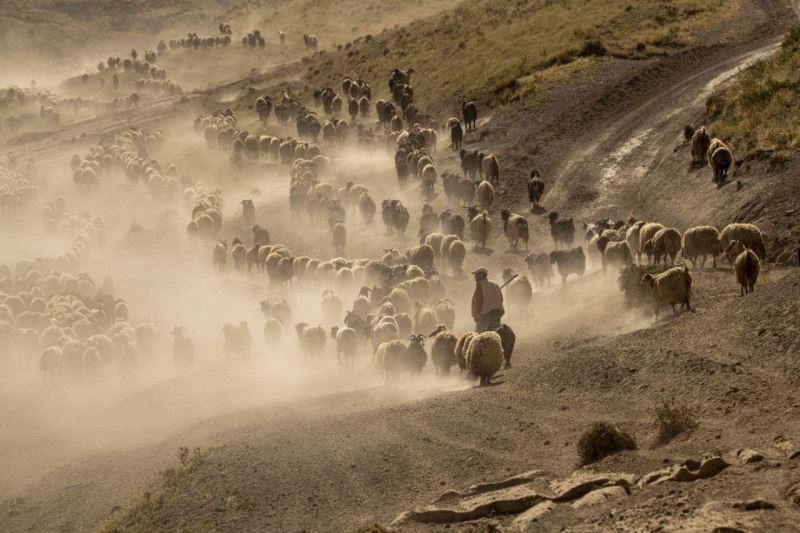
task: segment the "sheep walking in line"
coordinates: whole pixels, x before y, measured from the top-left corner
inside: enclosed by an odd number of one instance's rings
[[[449,375],[451,367],[457,364],[456,353],[456,348],[458,341],[458,337],[450,331],[446,325],[440,324],[428,337],[433,339],[431,346],[431,360],[438,375]]]
[[[465,355],[466,367],[470,374],[478,378],[481,386],[491,385],[491,379],[497,371],[501,369],[504,361],[504,357],[501,339],[497,332],[491,331],[475,334],[470,340]]]
[[[336,254],[340,256],[344,254],[344,250],[346,243],[346,237],[347,233],[344,224],[340,223],[336,223],[332,230],[332,239],[334,248]]]
[[[740,241],[742,245],[752,249],[760,259],[766,259],[766,248],[762,233],[757,226],[752,224],[740,223],[733,223],[726,226],[721,232],[719,237],[720,245],[723,250],[727,249],[730,243],[734,240]],[[736,255],[732,256],[728,255],[729,264],[733,265]]]
[[[660,306],[665,303],[671,305],[674,315],[676,311],[675,306],[679,304],[686,307],[690,311],[692,311],[690,302],[692,291],[692,277],[687,267],[685,265],[681,267],[674,267],[662,273],[655,275],[649,273],[644,275],[641,283],[652,291],[654,299],[654,307],[655,321],[658,320]]]
[[[477,104],[473,101],[462,101],[462,116],[468,132],[476,129],[476,122],[478,117]]]
[[[504,232],[511,246],[516,249],[520,240],[524,241],[526,250],[528,250],[529,232],[527,220],[520,215],[512,213],[509,209],[503,209],[500,214],[504,224]]]
[[[227,250],[228,246],[226,241],[219,241],[215,246],[213,252],[213,263],[215,268],[220,272],[224,271],[227,258]]]
[[[713,181],[718,187],[723,185],[727,177],[728,171],[733,162],[732,154],[730,149],[721,139],[712,139],[706,152],[709,165],[712,169],[713,173]]]
[[[697,268],[699,260],[699,268],[703,268],[707,259],[707,256],[711,256],[713,268],[716,268],[717,257],[722,251],[719,232],[714,226],[698,226],[689,229],[684,233],[681,252],[683,257],[691,261],[693,268]]]
[[[559,213],[554,211],[547,215],[548,220],[551,228],[551,234],[557,251],[562,244],[565,248],[569,249],[574,241],[575,230],[573,218],[565,219],[559,219]]]
[[[357,354],[359,343],[358,336],[355,330],[349,327],[340,328],[334,325],[331,330],[331,338],[336,341],[337,359],[340,365],[344,366],[349,369],[353,367],[355,358]]]
[[[540,201],[545,189],[545,184],[540,178],[541,176],[538,170],[533,170],[530,175],[530,179],[527,185],[528,198],[531,205],[531,212],[540,207]]]
[[[705,160],[707,152],[711,143],[711,138],[704,127],[699,127],[693,134],[691,138],[691,153],[693,165],[703,164]]]
[[[737,282],[740,284],[740,296],[752,293],[760,272],[760,262],[759,258],[755,252],[749,248],[745,247],[743,251],[736,257],[734,265]],[[740,241],[733,241],[738,243]]]

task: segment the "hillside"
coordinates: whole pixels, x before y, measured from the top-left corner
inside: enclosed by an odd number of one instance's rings
[[[800,143],[800,132],[796,118],[800,109],[800,73],[797,66],[800,61],[800,26],[794,26],[784,39],[779,50],[768,58],[759,61],[742,72],[734,84],[709,98],[704,120],[711,132],[730,143],[739,159],[750,156],[756,151],[776,152],[776,155],[792,156]]]
[[[584,58],[602,62],[604,57],[641,59],[668,54],[697,44],[699,34],[711,26],[724,26],[740,12],[742,4],[739,0],[719,0],[712,2],[700,2],[691,0],[628,2],[622,0],[609,2],[585,1],[550,2],[542,0],[523,2],[482,0],[477,2],[467,2],[439,16],[419,20],[406,27],[389,31],[350,43],[339,54],[328,54],[310,63],[308,79],[311,86],[331,85],[341,75],[357,75],[366,78],[381,76],[395,67],[412,68],[418,73],[413,80],[422,107],[451,115],[462,98],[479,99],[491,105],[505,104],[514,99],[527,99],[546,83],[587,67]]]

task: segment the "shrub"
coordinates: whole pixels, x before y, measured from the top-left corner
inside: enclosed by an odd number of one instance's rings
[[[678,405],[674,405],[666,402],[656,408],[656,419],[657,433],[655,441],[655,445],[661,445],[668,442],[680,434],[692,431],[698,426],[697,422],[691,411],[686,406]]]
[[[606,422],[597,422],[588,430],[582,434],[577,444],[577,449],[581,465],[589,464],[620,451],[636,449],[636,443],[633,436]]]
[[[627,305],[632,306],[646,305],[652,302],[652,296],[648,288],[642,285],[641,281],[644,275],[648,273],[655,275],[665,271],[671,267],[664,265],[649,266],[631,265],[621,269],[618,278],[618,285],[620,289],[624,294]]]
[[[800,25],[795,25],[785,34],[784,39],[781,46],[783,50],[791,52],[795,51],[800,50]]]
[[[593,57],[591,56],[601,57],[607,55],[608,51],[604,44],[600,40],[596,39],[591,39],[584,42],[583,46],[578,55],[581,57]]]

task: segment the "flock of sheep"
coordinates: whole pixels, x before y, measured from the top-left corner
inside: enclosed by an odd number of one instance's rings
[[[684,232],[655,222],[603,220],[584,225],[585,244],[577,243],[575,221],[554,211],[545,214],[553,242],[553,251],[531,251],[529,219],[509,208],[496,209],[496,189],[502,181],[498,155],[463,147],[465,133],[477,129],[478,107],[473,101],[461,102],[461,117],[450,117],[445,124],[461,173],[451,171],[437,158],[440,124],[432,115],[422,112],[414,101],[413,70],[393,69],[388,78],[389,99],[373,101],[373,88],[361,78],[344,77],[340,88],[319,87],[308,104],[290,93],[258,96],[253,103],[260,133],[244,130],[230,108],[195,118],[192,129],[203,136],[208,150],[223,151],[234,165],[265,164],[284,167],[289,181],[288,206],[293,217],[302,217],[328,233],[333,259],[293,253],[289,244],[274,242],[252,199],[241,199],[241,216],[250,234],[224,240],[223,193],[178,173],[178,169],[149,155],[164,145],[161,133],[131,129],[103,138],[86,153],[69,161],[76,190],[90,195],[106,180],[119,179],[146,188],[152,198],[183,207],[190,214],[186,232],[192,244],[210,248],[213,269],[266,279],[269,298],[259,304],[264,317],[263,338],[268,347],[280,346],[293,331],[297,346],[309,361],[322,357],[331,341],[341,367],[351,369],[364,352],[388,379],[421,373],[430,359],[437,375],[448,375],[455,365],[486,386],[502,366],[510,367],[516,336],[506,324],[493,331],[456,334],[456,307],[448,297],[448,283],[461,278],[470,240],[476,253],[484,253],[500,226],[511,251],[526,247],[522,259],[531,276],[519,275],[510,267],[502,270],[506,301],[513,312],[525,317],[535,289],[548,288],[557,271],[563,287],[571,276],[584,277],[588,260],[606,272],[643,264],[664,266],[663,271],[644,274],[640,283],[653,294],[656,320],[662,304],[691,308],[692,277],[687,264],[675,265],[679,255],[698,269],[724,253],[733,267],[743,295],[753,290],[767,249],[760,231],[753,224],[729,224],[721,232],[709,225],[690,228]],[[113,282],[107,278],[98,284],[80,270],[93,249],[105,246],[106,230],[103,218],[67,213],[65,200],[59,196],[41,207],[45,231],[73,238],[72,248],[61,256],[0,267],[0,346],[26,363],[36,357],[47,382],[96,380],[106,365],[115,364],[124,375],[134,372],[139,360],[157,353],[161,340],[161,329],[152,321],[131,325],[126,302],[114,296]],[[417,184],[422,205],[418,215],[399,197],[383,198],[351,179],[338,186],[337,159],[343,146],[353,142],[390,151],[398,184],[402,187]],[[231,45],[231,27],[221,23],[219,36],[202,38],[195,34],[160,44],[140,59],[135,49],[127,58],[111,57],[97,68],[111,73],[116,88],[121,72],[139,73],[136,90],[181,94],[181,88],[156,64],[157,56],[179,48],[205,48]],[[417,243],[411,246],[380,248],[380,258],[348,256],[348,234],[357,224],[370,229],[379,209],[387,237],[404,241],[413,217],[418,219]],[[694,162],[705,158],[721,186],[733,161],[729,148],[701,128],[687,132]],[[0,218],[37,202],[37,187],[5,167],[0,167]],[[90,105],[81,99],[61,99],[43,90],[7,90],[6,99],[20,105],[39,104],[41,119],[58,121],[60,109]],[[221,327],[225,353],[246,357],[255,349],[247,321]],[[319,320],[297,321],[286,297],[297,291],[319,294]],[[173,361],[180,366],[192,365],[195,345],[182,326],[173,328]],[[538,171],[533,170],[527,185],[528,201],[538,211],[546,187]],[[296,137],[268,133],[271,116],[283,130],[294,120]],[[265,47],[260,31],[242,36],[243,46]],[[317,48],[318,37],[304,34],[306,47]],[[441,211],[433,206],[442,194],[448,204]]]

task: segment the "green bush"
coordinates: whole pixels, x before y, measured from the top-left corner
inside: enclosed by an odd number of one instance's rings
[[[642,285],[641,281],[644,275],[648,273],[655,275],[665,271],[671,267],[662,265],[650,266],[631,265],[621,270],[618,277],[618,285],[620,289],[624,294],[627,305],[632,306],[646,305],[652,303],[652,296],[648,287]]]
[[[606,422],[597,422],[581,436],[577,444],[577,449],[581,465],[586,465],[623,450],[634,450],[637,446],[633,436]]]
[[[655,441],[656,445],[661,445],[668,442],[677,436],[683,433],[689,432],[697,428],[698,424],[695,418],[689,408],[685,406],[671,404],[666,402],[656,408],[656,421],[657,433]]]
[[[788,51],[792,52],[800,50],[800,25],[795,25],[785,34],[784,39],[782,43],[782,49]]]

